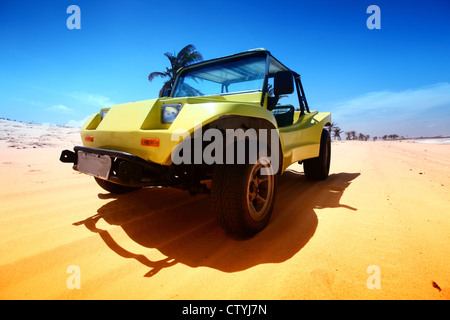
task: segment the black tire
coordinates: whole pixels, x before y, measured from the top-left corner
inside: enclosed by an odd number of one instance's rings
[[[304,172],[307,179],[310,180],[324,180],[328,177],[329,173],[330,164],[331,158],[331,141],[329,131],[323,128],[320,144],[320,149],[319,156],[315,158],[309,159],[303,161]]]
[[[276,180],[277,176],[273,173],[272,167],[268,163],[268,159],[264,157],[260,159],[254,164],[230,165],[216,165],[213,176],[211,188],[211,197],[216,217],[219,223],[224,229],[230,233],[245,237],[249,237],[259,232],[265,228],[269,221],[274,207],[276,191]],[[265,168],[273,174],[265,175],[261,175],[261,168]]]
[[[133,187],[125,186],[113,183],[109,181],[105,180],[95,177],[95,179],[99,186],[103,188],[105,190],[111,193],[116,194],[122,194],[126,193],[140,189],[140,187]]]

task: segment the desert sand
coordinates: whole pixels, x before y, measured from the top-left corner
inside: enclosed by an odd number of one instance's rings
[[[275,207],[269,226],[251,239],[237,239],[226,234],[216,221],[207,195],[192,196],[184,191],[166,188],[151,188],[120,196],[111,195],[99,187],[91,177],[73,171],[70,165],[59,162],[60,151],[81,144],[77,129],[40,126],[0,120],[0,299],[276,299],[450,299],[450,145],[389,141],[363,142],[351,141],[333,142],[330,175],[326,181],[310,182],[305,179],[301,166],[295,163],[280,177]]]

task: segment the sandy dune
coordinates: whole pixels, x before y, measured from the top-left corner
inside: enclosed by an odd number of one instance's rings
[[[92,178],[73,171],[70,166],[59,162],[60,150],[80,143],[76,130],[68,128],[44,127],[20,124],[1,120],[0,144],[0,299],[450,299],[450,145],[397,142],[333,142],[331,172],[328,181],[312,183],[306,180],[300,165],[295,164],[280,178],[274,214],[268,227],[252,239],[242,240],[228,236],[216,222],[207,196],[192,197],[185,191],[162,188],[146,189],[122,196],[113,196],[99,188]],[[73,274],[71,266],[78,268],[80,288],[69,289]],[[377,283],[379,288],[368,288]]]

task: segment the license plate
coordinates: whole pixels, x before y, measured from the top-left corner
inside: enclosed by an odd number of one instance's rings
[[[77,170],[86,174],[103,179],[108,179],[112,161],[110,157],[105,155],[100,155],[86,152],[82,151],[77,151]]]

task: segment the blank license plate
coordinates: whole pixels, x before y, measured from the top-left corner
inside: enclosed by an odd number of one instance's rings
[[[82,151],[78,151],[77,154],[78,159],[77,160],[77,170],[86,174],[94,176],[103,179],[109,179],[109,174],[111,167],[111,158],[108,156],[89,153]]]

